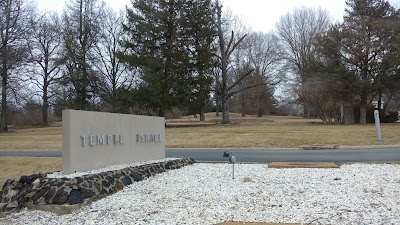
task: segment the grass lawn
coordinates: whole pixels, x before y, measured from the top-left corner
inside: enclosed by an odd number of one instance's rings
[[[207,126],[183,127],[166,128],[166,148],[232,148],[236,147],[241,148],[296,148],[313,145],[331,145],[348,146],[371,145],[393,145],[400,144],[400,123],[384,124],[381,126],[383,141],[379,142],[377,141],[374,124],[360,125],[323,125],[319,119],[304,119],[300,117],[291,117],[267,116],[260,118],[253,116],[242,117],[238,114],[231,113],[231,118],[232,124],[224,125],[220,124],[212,125],[208,124],[219,122],[222,118],[216,117],[214,112],[206,114]],[[62,131],[60,125],[46,128],[16,128],[7,133],[0,133],[0,150],[58,149],[62,149]],[[199,119],[190,117],[185,117],[180,119],[166,120],[167,124],[196,124]]]
[[[24,150],[39,149],[43,150],[52,149],[62,149],[62,130],[61,126],[51,126],[53,127],[41,128],[16,128],[8,129],[11,131],[4,133],[0,133],[0,150]]]
[[[219,124],[214,126],[194,127],[170,128],[166,128],[166,146],[170,148],[178,148],[182,147],[191,148],[229,148],[233,147],[246,148],[295,148],[313,145],[331,145],[348,146],[371,145],[393,145],[400,144],[400,123],[382,124],[381,128],[383,140],[382,142],[377,141],[374,124],[360,125],[323,125],[319,119],[305,119],[298,117],[267,116],[260,118],[252,116],[241,117],[237,114],[231,114],[231,118],[232,124],[226,125]],[[218,121],[221,119],[212,114],[206,114],[207,121]],[[167,120],[167,122],[173,122],[177,121],[182,122],[182,119],[178,120]],[[186,118],[186,121],[194,121],[194,118]]]

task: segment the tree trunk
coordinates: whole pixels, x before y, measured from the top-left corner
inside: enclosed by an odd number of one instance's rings
[[[259,109],[257,116],[259,118],[261,118],[263,115],[262,111],[260,110]]]
[[[229,116],[228,105],[228,101],[225,96],[222,96],[222,118],[223,116],[222,120],[222,124],[226,124],[230,123]]]
[[[303,103],[303,118],[309,118],[309,113],[308,108],[306,103]]]
[[[220,107],[219,108],[220,104],[220,100],[219,102],[220,98],[216,95],[215,97],[216,103],[216,117],[217,117],[221,116],[219,115]]]
[[[221,88],[220,93],[221,91],[222,111],[222,123],[227,125],[230,121],[229,122],[228,100],[228,84],[227,82],[228,78],[227,69],[228,71],[228,66],[229,54],[225,45],[225,42],[222,27],[222,6],[220,6],[218,0],[217,2],[217,25],[219,41],[219,45],[221,54],[221,80],[222,78]],[[233,38],[233,32],[232,30],[232,34],[231,38]]]
[[[47,85],[44,85],[43,91],[42,102],[43,100],[42,111],[42,127],[46,127],[49,126],[48,117],[48,102],[47,89]]]
[[[7,120],[7,88],[7,70],[6,70],[3,65],[2,84],[2,101],[1,112],[0,131],[8,131]]]
[[[366,117],[367,109],[367,105],[363,104],[360,107],[360,119],[359,123],[362,124],[366,124]]]
[[[319,116],[325,126],[326,124],[327,126],[328,122],[327,115],[325,114],[323,110],[320,110],[319,112]]]
[[[342,99],[340,102],[340,117],[338,122],[340,123],[344,123],[344,117],[345,119],[344,112],[344,103]]]
[[[113,75],[113,82],[112,86],[113,84],[112,91],[112,98],[111,102],[112,106],[112,112],[115,113],[117,112],[117,98],[116,77],[117,76]]]
[[[366,124],[366,120],[367,108],[368,104],[367,103],[367,99],[368,97],[366,88],[364,87],[362,90],[360,98],[360,118],[359,123],[362,124]]]
[[[205,122],[205,114],[203,108],[200,113],[200,120],[201,122]]]
[[[218,100],[220,100],[219,96],[216,95],[215,98],[215,116],[219,116],[219,114],[220,110],[219,105],[221,102]]]
[[[158,114],[159,117],[165,117],[165,110],[161,108],[160,107]]]
[[[260,118],[263,116],[263,111],[261,107],[259,107],[257,111],[257,117]]]

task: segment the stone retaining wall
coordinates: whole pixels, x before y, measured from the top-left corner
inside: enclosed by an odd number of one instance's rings
[[[126,168],[120,170],[112,171],[72,178],[46,178],[47,174],[34,174],[30,176],[22,176],[18,181],[9,179],[5,183],[0,193],[0,211],[7,212],[24,208],[26,207],[36,209],[47,209],[42,206],[57,205],[69,206],[86,204],[114,193],[135,182],[140,181],[156,174],[164,172],[168,170],[180,168],[194,163],[193,159],[186,158]]]

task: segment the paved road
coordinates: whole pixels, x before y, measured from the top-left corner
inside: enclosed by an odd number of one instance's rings
[[[229,151],[230,155],[236,156],[238,162],[255,162],[266,163],[282,161],[297,162],[333,162],[338,164],[342,164],[348,162],[400,162],[400,148],[377,148],[373,149],[361,149],[329,150],[250,150],[242,149],[230,150],[220,149],[206,150],[184,149],[166,149],[166,157],[189,157],[201,161],[227,161],[227,158],[222,157],[224,151]],[[25,156],[48,157],[61,157],[61,151],[0,151],[0,156]]]
[[[358,149],[352,150],[348,149],[344,150],[229,150],[230,155],[236,156],[238,162],[261,162],[266,163],[283,161],[296,162],[333,162],[338,164],[342,164],[348,162],[400,162],[400,148],[386,148],[384,149]],[[222,157],[224,150],[179,150],[170,149],[167,153],[167,157],[190,157],[196,160],[213,161],[226,161],[227,159]]]

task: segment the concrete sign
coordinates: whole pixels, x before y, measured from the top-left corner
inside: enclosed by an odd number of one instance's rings
[[[70,174],[79,171],[84,171],[96,169],[112,165],[123,164],[135,162],[152,160],[165,158],[165,123],[164,118],[160,117],[143,116],[123,114],[70,110],[63,110],[62,121],[63,138],[62,163],[63,174]]]

